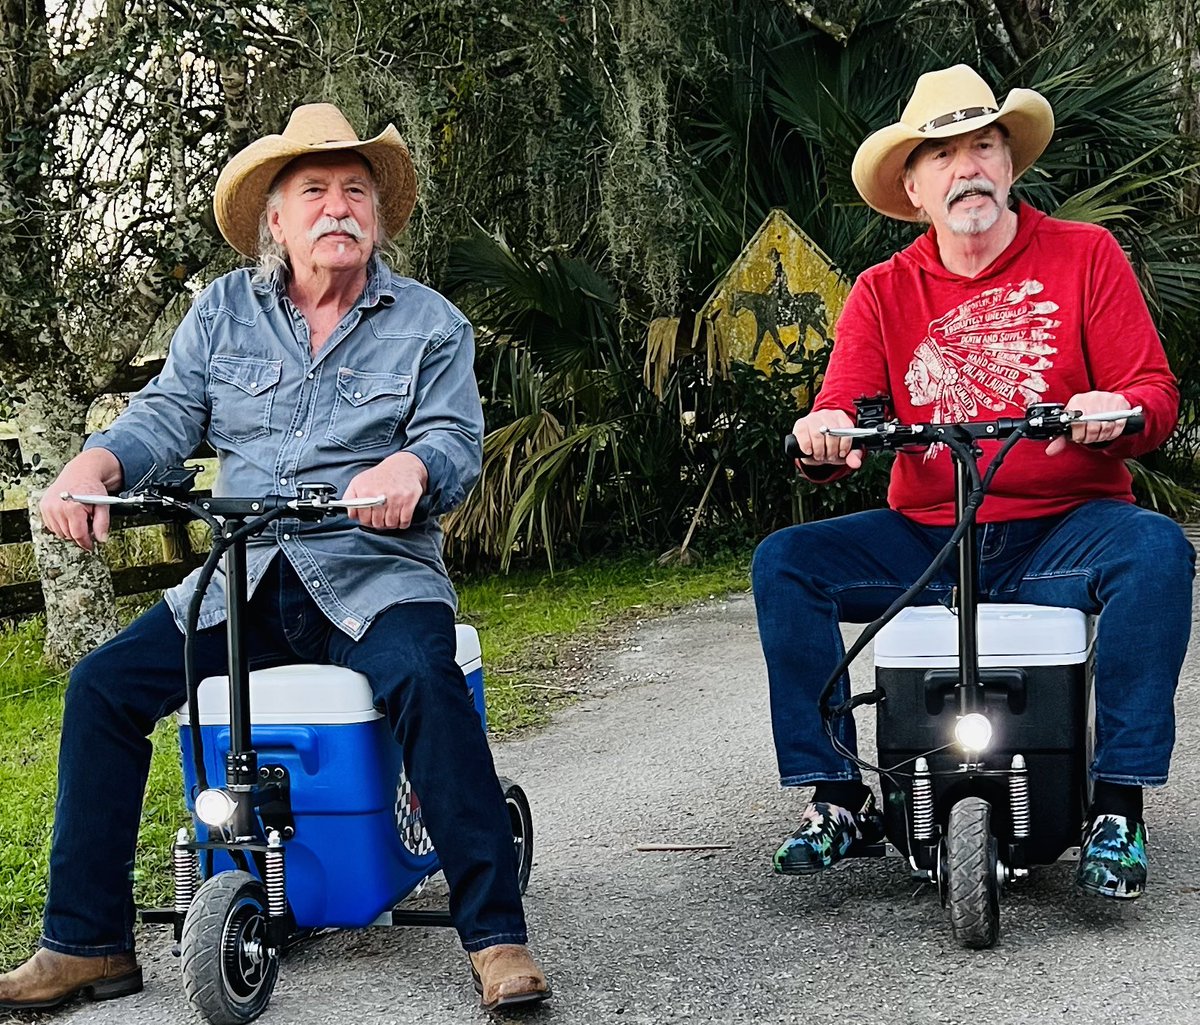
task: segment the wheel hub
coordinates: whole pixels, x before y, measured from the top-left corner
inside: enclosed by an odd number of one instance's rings
[[[231,909],[226,925],[222,953],[222,977],[229,991],[242,1001],[252,999],[262,987],[267,976],[268,959],[265,955],[266,919],[258,903],[244,898]]]
[[[946,840],[943,838],[939,843],[937,849],[937,861],[935,871],[935,876],[940,903],[943,908],[948,907],[948,888]]]

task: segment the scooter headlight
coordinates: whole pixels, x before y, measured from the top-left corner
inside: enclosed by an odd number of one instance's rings
[[[224,828],[232,822],[237,806],[236,801],[225,789],[211,788],[198,793],[195,802],[195,814],[207,826],[215,829]]]
[[[961,716],[956,723],[954,730],[955,738],[960,745],[969,752],[980,752],[985,750],[991,742],[993,730],[989,720],[983,713],[974,712]]]

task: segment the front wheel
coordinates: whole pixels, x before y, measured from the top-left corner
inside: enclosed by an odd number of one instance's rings
[[[517,861],[518,886],[520,894],[524,895],[530,877],[533,861],[533,831],[532,816],[529,802],[522,788],[507,778],[500,777],[499,780],[503,793],[510,824]]]
[[[945,863],[942,869],[945,877],[946,897],[953,936],[964,946],[975,949],[989,948],[995,944],[999,935],[999,886],[997,876],[997,843],[991,832],[991,805],[980,797],[967,797],[957,802],[950,812],[944,851]]]
[[[267,937],[267,898],[264,885],[248,872],[230,871],[210,877],[199,889],[184,921],[181,943],[181,962],[185,991],[194,1008],[212,1025],[240,1025],[258,1018],[269,1004],[278,973],[278,952],[269,949]]]

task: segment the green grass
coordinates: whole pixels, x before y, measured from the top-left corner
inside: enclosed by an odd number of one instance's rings
[[[54,700],[25,697],[0,702],[0,812],[3,818],[3,838],[0,845],[0,964],[9,965],[16,954],[27,950],[29,940],[35,936],[45,885],[51,824],[49,810],[53,808],[59,715],[57,691],[48,692]]]
[[[695,567],[658,567],[650,556],[630,556],[589,563],[550,574],[532,571],[460,580],[460,620],[478,627],[483,647],[490,729],[497,734],[543,723],[556,705],[571,696],[560,675],[566,656],[582,642],[600,636],[625,620],[655,615],[700,599],[747,588],[748,553],[722,556]],[[0,971],[28,957],[39,933],[49,849],[64,675],[48,672],[40,663],[43,627],[38,619],[0,633]],[[175,725],[168,719],[157,728],[136,866],[135,895],[143,907],[169,902],[169,848],[177,828],[185,823]]]

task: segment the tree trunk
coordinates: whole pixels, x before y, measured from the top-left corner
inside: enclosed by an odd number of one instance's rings
[[[1000,18],[1015,52],[1022,62],[1029,60],[1047,44],[1053,33],[1054,23],[1049,4],[1043,0],[990,0]],[[983,0],[974,0],[978,5]]]
[[[29,490],[29,517],[34,552],[42,583],[46,612],[45,658],[49,663],[66,668],[117,631],[114,593],[110,572],[98,555],[86,552],[43,529],[39,506],[42,494],[68,460],[80,451],[87,408],[79,400],[33,385],[24,396],[16,427],[23,460],[33,468],[27,479]]]

